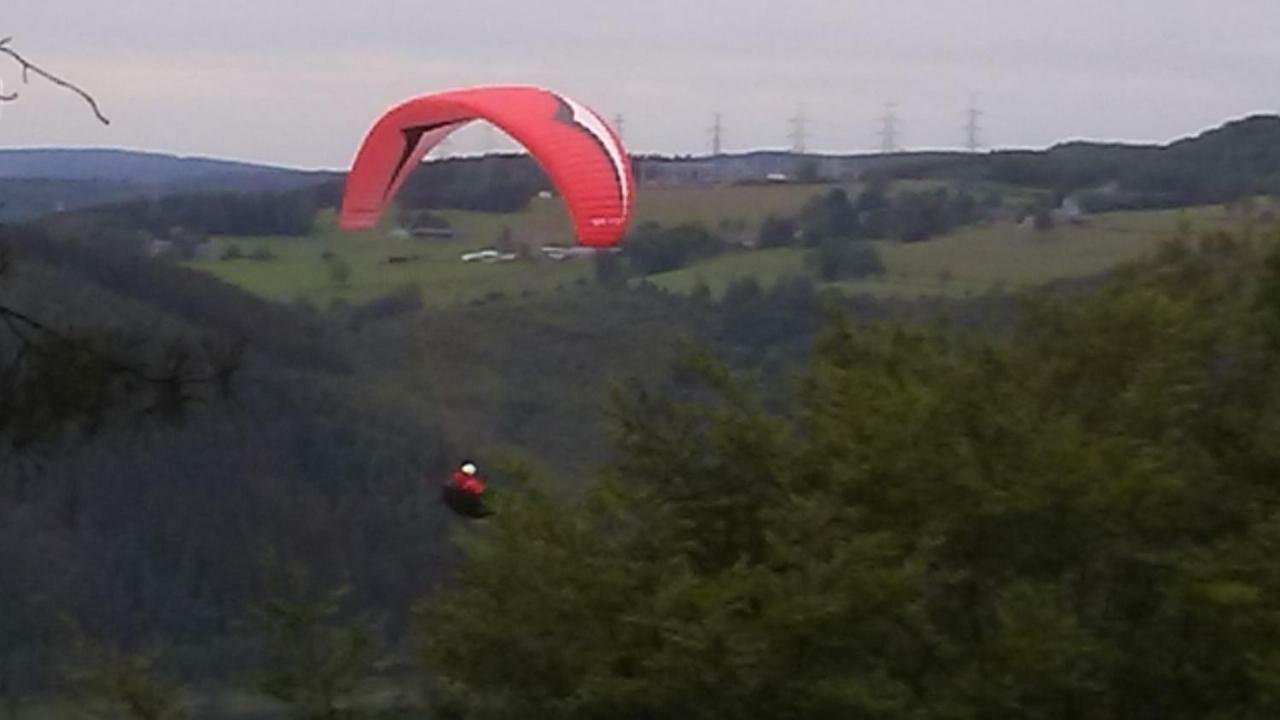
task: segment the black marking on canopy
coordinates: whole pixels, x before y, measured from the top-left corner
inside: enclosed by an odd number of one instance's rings
[[[402,149],[402,153],[391,174],[384,192],[384,199],[389,195],[405,168],[422,138],[426,133],[460,122],[456,120],[451,120],[432,124],[408,127],[401,129],[404,144]]]

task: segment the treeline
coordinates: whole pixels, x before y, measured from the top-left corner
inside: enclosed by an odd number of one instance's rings
[[[1059,199],[1075,192],[1086,210],[1093,212],[1121,209],[1147,209],[1223,203],[1252,195],[1270,195],[1280,191],[1280,116],[1255,116],[1227,124],[1196,137],[1159,147],[1077,142],[1056,146],[1046,151],[1005,151],[983,156],[945,158],[895,172],[897,177],[985,180],[1038,188],[1054,193]]]
[[[247,193],[225,192],[160,196],[78,211],[49,219],[45,224],[65,232],[68,228],[79,228],[82,232],[107,227],[133,231],[142,231],[153,237],[178,241],[202,238],[211,235],[240,236],[269,235],[303,236],[312,233],[318,210],[332,199],[332,190],[327,185],[310,189],[273,193]]]
[[[1004,198],[993,190],[978,196],[964,188],[909,189],[892,192],[890,182],[878,179],[851,199],[845,188],[835,188],[813,198],[794,216],[769,216],[764,220],[753,245],[764,248],[793,247],[808,249],[807,264],[814,276],[826,282],[883,274],[884,265],[871,240],[895,239],[904,242],[920,242],[949,232],[956,227],[977,223],[1002,207]],[[632,278],[674,271],[711,257],[738,249],[731,240],[696,222],[666,227],[653,221],[639,224],[627,237],[618,254],[600,254],[595,259],[596,278],[606,286]]]
[[[109,330],[127,327],[135,312],[140,322],[157,313],[165,317],[164,327],[186,333],[208,333],[253,344],[255,351],[299,368],[349,369],[348,354],[332,344],[334,339],[317,320],[247,293],[194,270],[156,263],[140,252],[135,233],[117,228],[97,226],[86,233],[17,226],[0,228],[0,245],[18,265],[13,278],[0,276],[5,295],[25,307],[44,311],[55,325],[72,317],[76,326],[100,326]]]
[[[891,184],[877,179],[851,200],[844,188],[835,188],[809,201],[796,217],[769,216],[761,226],[758,245],[762,247],[805,247],[811,249],[810,264],[821,279],[830,281],[883,274],[884,266],[874,247],[864,241],[891,239],[907,242],[919,242],[949,232],[956,227],[975,223],[1002,205],[1002,199],[997,193],[988,193],[980,199],[966,189],[939,188],[890,192]]]
[[[456,586],[422,606],[416,627],[437,710],[457,717],[859,717],[1266,718],[1280,712],[1276,642],[1280,635],[1280,495],[1272,430],[1280,417],[1280,257],[1218,235],[1196,250],[1174,245],[1148,267],[1130,270],[1087,297],[1037,297],[1008,335],[991,336],[952,329],[829,322],[787,406],[769,412],[749,383],[704,358],[683,376],[703,378],[703,394],[676,396],[642,387],[616,396],[614,460],[585,498],[565,502],[533,489],[506,500],[487,531],[470,536]]]
[[[633,293],[579,285],[542,298],[513,297],[424,314],[416,293],[406,288],[368,303],[330,309],[270,304],[204,275],[148,260],[106,235],[64,237],[9,227],[2,241],[16,253],[16,269],[0,278],[0,304],[18,308],[62,331],[94,329],[131,337],[130,353],[146,355],[180,341],[199,345],[206,337],[244,340],[247,351],[230,396],[195,404],[177,427],[133,426],[131,420],[102,427],[92,443],[73,435],[52,440],[31,453],[0,458],[0,577],[9,591],[0,595],[0,691],[21,694],[50,686],[65,654],[60,618],[71,617],[88,633],[125,648],[154,640],[171,648],[166,665],[188,677],[228,677],[259,647],[238,625],[274,580],[268,556],[301,562],[323,586],[346,585],[351,608],[384,612],[393,629],[407,621],[408,605],[445,576],[453,553],[446,536],[452,522],[438,504],[434,484],[460,456],[476,456],[488,466],[499,448],[538,450],[553,468],[579,468],[602,463],[607,446],[602,399],[614,379],[655,378],[683,337],[704,338],[740,367],[763,367],[777,380],[812,336],[817,298],[812,283],[736,290],[731,304],[641,288]],[[15,349],[0,326],[0,352]],[[578,476],[564,476],[565,489],[577,487]]]
[[[361,343],[321,316],[262,301],[212,278],[148,260],[106,244],[30,234],[26,229],[8,228],[3,247],[16,264],[0,277],[0,303],[71,337],[88,333],[125,339],[124,351],[145,370],[172,348],[202,347],[208,339],[242,340],[246,349],[228,394],[188,402],[177,426],[132,413],[107,419],[90,439],[71,431],[18,451],[0,436],[0,585],[0,690],[9,698],[50,686],[66,650],[61,631],[62,618],[72,618],[93,635],[128,648],[150,639],[183,649],[172,661],[186,673],[215,676],[243,662],[245,651],[235,628],[272,579],[267,555],[307,560],[321,582],[352,585],[354,603],[367,607],[422,593],[447,567],[447,521],[422,478],[444,472],[460,452],[431,409],[387,392]],[[65,364],[66,373],[45,378],[51,392],[87,392],[95,385]],[[10,324],[0,330],[0,351],[10,372],[23,349]]]
[[[770,216],[762,226],[759,239],[762,247],[774,247],[794,245],[816,246],[830,239],[857,240],[895,239],[905,242],[919,242],[948,232],[957,227],[975,223],[1003,205],[1003,199],[998,193],[988,192],[979,197],[967,189],[945,187],[917,190],[909,189],[892,192],[890,182],[879,180],[871,183],[852,200],[844,188],[835,188],[809,201],[796,217]]]
[[[404,207],[412,209],[439,209],[443,208],[505,213],[521,211],[538,192],[553,190],[550,181],[534,160],[528,156],[488,155],[481,158],[463,159],[448,159],[424,163],[412,172],[397,195],[398,202]]]

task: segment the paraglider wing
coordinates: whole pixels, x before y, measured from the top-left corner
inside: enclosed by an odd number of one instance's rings
[[[541,166],[565,201],[579,242],[590,247],[616,245],[630,220],[634,191],[633,177],[628,157],[617,135],[594,111],[571,99],[544,89],[526,86],[499,86],[462,89],[419,96],[391,108],[373,125],[360,148],[347,179],[339,222],[344,229],[363,229],[372,227],[412,170],[416,168],[428,151],[452,132],[475,119],[489,121],[519,142]]]

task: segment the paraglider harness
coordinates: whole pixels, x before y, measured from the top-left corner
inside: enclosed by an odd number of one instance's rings
[[[479,476],[473,463],[466,461],[453,471],[449,479],[442,487],[442,499],[449,508],[463,516],[471,518],[480,518],[489,515],[490,511],[483,502],[486,489],[484,480]]]

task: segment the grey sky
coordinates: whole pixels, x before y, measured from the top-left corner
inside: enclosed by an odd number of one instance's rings
[[[997,146],[1041,146],[1069,138],[1163,142],[1252,112],[1274,112],[1280,100],[1280,2],[1273,0],[519,0],[4,0],[0,36],[13,35],[16,48],[95,93],[114,124],[104,128],[68,93],[34,82],[0,120],[0,147],[60,145],[125,147],[256,160],[305,167],[346,167],[368,124],[388,105],[417,93],[476,83],[534,83],[560,90],[609,116],[625,115],[625,142],[633,152],[706,152],[712,112],[724,114],[726,150],[787,146],[790,118],[802,104],[809,121],[811,150],[852,151],[876,148],[877,120],[886,101],[897,101],[902,143],[909,148],[958,147],[971,92],[985,111],[983,139]],[[505,147],[497,134],[470,127],[451,142],[455,153]],[[0,63],[0,75],[10,89],[19,81],[15,67]]]

